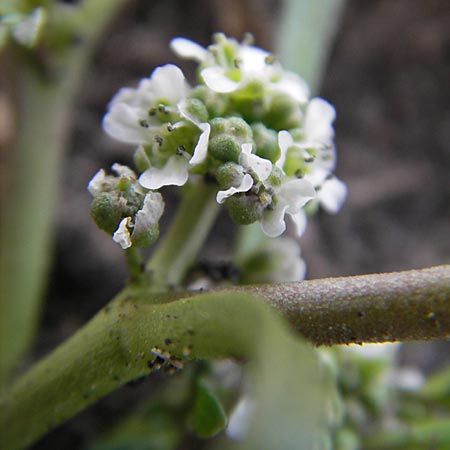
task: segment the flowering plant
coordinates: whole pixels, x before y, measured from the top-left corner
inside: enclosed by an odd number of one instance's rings
[[[89,0],[77,3],[10,0],[0,7],[0,42],[20,70],[18,104],[21,119],[10,168],[11,183],[1,217],[0,383],[0,449],[24,449],[53,428],[113,390],[140,379],[155,380],[154,373],[177,376],[165,380],[134,412],[88,445],[93,449],[149,449],[206,448],[213,437],[212,448],[348,450],[364,449],[409,450],[423,444],[448,449],[448,368],[427,380],[420,372],[395,368],[393,354],[384,346],[364,347],[363,353],[336,347],[341,344],[449,338],[449,266],[397,273],[303,281],[307,269],[297,244],[309,218],[320,208],[334,215],[345,202],[347,186],[335,176],[334,107],[324,99],[312,96],[304,79],[285,68],[274,55],[253,45],[250,34],[242,42],[218,32],[208,48],[178,36],[169,44],[177,56],[197,62],[197,84],[189,84],[180,68],[172,63],[157,67],[134,88],[122,88],[110,101],[102,125],[107,135],[132,147],[134,168],[117,162],[92,174],[87,187],[91,198],[90,213],[96,225],[110,235],[128,262],[129,276],[124,288],[75,334],[16,378],[13,372],[32,338],[47,261],[52,207],[57,186],[59,154],[76,91],[74,80],[80,78],[93,46],[123,1],[119,0]],[[237,243],[229,262],[200,264],[197,257],[223,205],[238,228]],[[167,230],[163,224],[169,186],[178,187],[180,202]],[[309,2],[316,13],[334,17],[329,2]],[[318,32],[310,44],[326,46]],[[310,344],[335,348],[315,350]]]

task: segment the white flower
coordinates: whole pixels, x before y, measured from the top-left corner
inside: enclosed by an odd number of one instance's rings
[[[309,94],[309,89],[305,81],[295,73],[283,70],[282,66],[276,61],[270,53],[260,48],[244,43],[240,44],[236,39],[227,38],[222,34],[218,34],[215,44],[206,49],[187,39],[181,38],[176,38],[171,41],[171,47],[178,56],[196,61],[202,65],[200,73],[203,80],[210,89],[219,93],[231,93],[244,88],[249,83],[253,81],[259,82],[273,90],[290,95],[295,100],[302,103],[307,101]]]
[[[273,187],[275,200],[274,204],[269,208],[265,208],[261,222],[261,226],[264,233],[270,237],[276,237],[282,234],[286,230],[285,218],[285,214],[289,214],[295,225],[299,236],[303,233],[305,226],[305,216],[302,209],[307,202],[315,198],[316,194],[314,187],[310,182],[304,179],[294,179],[286,178],[280,185]]]
[[[106,178],[106,174],[104,170],[100,169],[93,177],[89,182],[87,188],[90,194],[94,197],[100,194],[104,189],[104,185]]]
[[[103,129],[111,136],[121,141],[133,144],[145,144],[153,140],[155,129],[161,125],[160,121],[150,113],[153,108],[157,107],[161,104],[175,107],[175,113],[177,103],[185,98],[189,88],[182,72],[176,65],[168,64],[155,69],[150,78],[142,79],[137,88],[122,88],[111,101],[108,112],[103,119]]]
[[[227,198],[239,192],[246,192],[250,190],[254,183],[254,178],[250,175],[254,173],[260,182],[264,182],[270,174],[272,169],[272,163],[268,160],[260,157],[252,153],[252,143],[245,143],[241,145],[241,152],[239,156],[239,163],[243,168],[246,173],[243,177],[239,186],[235,187],[231,187],[227,190],[219,191],[216,198],[217,202],[221,204],[224,203]]]

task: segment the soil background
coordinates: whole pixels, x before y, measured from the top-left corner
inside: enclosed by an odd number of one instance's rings
[[[307,232],[300,240],[308,268],[308,278],[314,278],[419,268],[450,262],[450,108],[450,2],[446,0],[351,0],[347,4],[329,61],[320,95],[335,105],[337,112],[335,127],[338,153],[337,175],[348,184],[349,197],[342,211],[336,217],[320,213],[310,221]],[[85,186],[100,166],[106,168],[114,162],[131,164],[132,150],[127,146],[112,140],[101,131],[101,120],[108,102],[119,87],[134,84],[158,65],[170,62],[178,63],[193,80],[193,64],[180,61],[169,52],[168,43],[173,36],[181,35],[207,45],[213,32],[221,30],[240,39],[247,30],[253,33],[259,46],[273,50],[280,12],[280,2],[273,0],[165,0],[133,1],[125,8],[96,53],[94,63],[82,84],[74,112],[70,144],[66,155],[56,222],[57,236],[46,307],[33,359],[41,355],[70,335],[109,300],[122,285],[127,276],[120,248],[94,226],[88,212],[90,198]],[[151,391],[147,384],[136,388],[126,387],[111,395],[44,438],[33,449],[82,449],[95,433],[107,426]],[[426,370],[439,366],[448,358],[449,344],[444,342],[432,344],[417,343],[405,346],[401,358],[409,364],[418,364]],[[202,258],[216,262],[226,260],[232,234],[229,220],[224,213]],[[173,207],[169,205],[163,221],[168,222]],[[176,201],[174,193],[169,189],[165,197]]]

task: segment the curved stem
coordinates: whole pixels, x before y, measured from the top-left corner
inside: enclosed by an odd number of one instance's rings
[[[267,304],[279,309],[297,330],[316,345],[357,342],[379,342],[395,340],[438,339],[450,336],[450,266],[440,266],[434,268],[387,274],[318,280],[296,283],[230,288],[207,293],[190,292],[156,295],[142,289],[127,288],[71,338],[33,367],[15,383],[0,402],[0,431],[2,448],[13,450],[21,448],[64,420],[120,385],[159,367],[179,367],[183,359],[234,357],[240,359],[252,356],[258,343],[263,342],[261,334],[274,315]],[[262,351],[266,359],[275,355],[266,343]],[[159,361],[156,356],[160,348],[165,352]]]
[[[215,185],[198,180],[197,182],[187,186],[173,222],[146,266],[151,278],[151,292],[163,292],[179,286],[195,259],[200,249],[204,243],[217,216],[220,206],[215,199],[217,189]]]

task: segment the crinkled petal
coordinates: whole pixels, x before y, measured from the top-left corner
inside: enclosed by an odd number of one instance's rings
[[[297,237],[301,237],[305,231],[307,226],[307,218],[306,213],[303,211],[305,210],[301,210],[295,214],[291,214],[290,217],[292,221],[295,226],[296,232]]]
[[[111,167],[112,170],[120,176],[135,180],[137,178],[135,172],[127,166],[118,163],[114,163]]]
[[[223,68],[215,66],[211,66],[201,70],[201,75],[205,83],[209,88],[215,92],[222,93],[229,93],[237,90],[240,85],[240,83],[232,80],[227,77]]]
[[[304,120],[304,126],[305,140],[323,143],[329,143],[332,141],[334,134],[334,129],[332,125],[335,118],[335,110],[333,106],[322,98],[314,98],[308,104]]]
[[[100,194],[103,190],[103,185],[105,181],[106,175],[105,170],[101,169],[97,171],[97,172],[93,177],[88,184],[87,188],[90,194],[94,197]]]
[[[316,196],[316,192],[313,185],[308,181],[304,179],[293,179],[282,183],[278,190],[276,192],[277,197],[283,204],[288,205],[287,212],[290,214],[297,214],[305,204]]]
[[[205,48],[194,42],[184,38],[178,37],[171,40],[170,47],[174,52],[178,56],[182,58],[191,59],[200,63],[205,62],[208,56],[208,52]]]
[[[309,96],[309,88],[307,84],[300,76],[293,72],[287,71],[283,73],[283,74],[281,79],[277,82],[272,85],[276,90],[289,95],[296,101],[300,103],[307,103]]]
[[[266,209],[260,222],[262,230],[267,236],[272,237],[276,237],[282,234],[285,230],[286,226],[284,218],[288,205],[279,202],[273,209]]]
[[[113,237],[114,242],[118,243],[123,249],[129,248],[132,245],[131,240],[130,233],[128,228],[131,224],[131,218],[126,216],[120,223],[116,231],[114,232]]]
[[[149,192],[145,196],[142,208],[137,213],[135,216],[135,224],[133,234],[138,234],[143,231],[147,230],[149,227],[158,223],[163,213],[164,209],[164,202],[161,194],[157,192]]]
[[[329,213],[333,214],[337,213],[340,209],[345,200],[347,193],[347,188],[345,184],[340,180],[334,177],[325,181],[318,192],[318,198],[322,207]]]
[[[177,65],[170,64],[158,67],[154,70],[151,76],[152,90],[156,98],[161,97],[167,99],[171,104],[175,104],[180,100],[185,97],[188,91],[188,87],[183,72]]]
[[[172,155],[167,161],[165,165],[161,168],[151,167],[141,174],[139,181],[142,186],[148,189],[158,189],[163,186],[172,185],[180,186],[185,184],[187,182],[189,174],[188,170],[189,168],[189,163],[184,155]]]
[[[135,144],[143,144],[148,141],[150,134],[147,128],[140,125],[141,116],[136,108],[131,107],[124,103],[118,103],[113,105],[110,111],[105,116],[103,120],[103,128],[111,137],[124,142]]]
[[[210,132],[211,127],[207,122],[198,124],[198,126],[202,131],[193,152],[193,154],[189,162],[192,165],[200,164],[206,159],[207,155]]]
[[[253,178],[249,174],[245,174],[242,180],[240,185],[237,187],[230,187],[228,190],[218,191],[216,198],[217,202],[220,204],[224,203],[227,198],[237,193],[249,191],[253,185]]]
[[[292,136],[288,131],[284,130],[283,130],[278,133],[278,145],[280,149],[280,155],[278,159],[275,164],[282,170],[285,163],[288,148],[294,143]]]
[[[258,177],[260,181],[265,181],[271,173],[272,169],[272,163],[268,159],[262,158],[255,154],[251,153],[252,149],[252,144],[248,143],[244,143],[241,147],[241,151],[239,159],[240,164],[247,170],[251,169]]]

